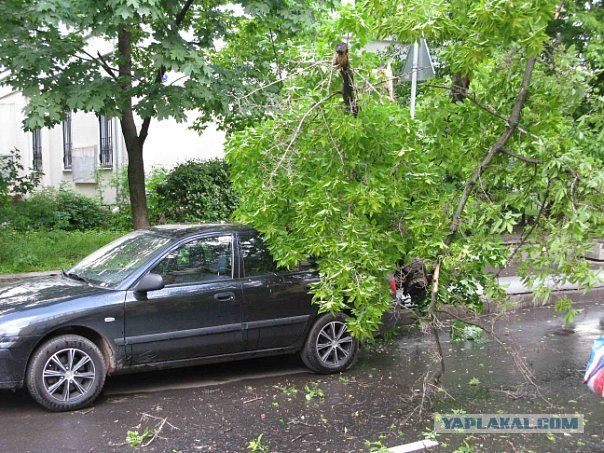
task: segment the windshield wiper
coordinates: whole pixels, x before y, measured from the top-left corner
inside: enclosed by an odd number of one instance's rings
[[[90,281],[87,279],[79,275],[72,272],[71,273],[67,272],[64,270],[62,270],[62,274],[67,277],[73,278],[73,279],[81,281],[90,284]]]

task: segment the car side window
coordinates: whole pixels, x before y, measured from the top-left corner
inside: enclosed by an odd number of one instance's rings
[[[151,272],[156,273],[162,276],[166,285],[192,284],[196,283],[232,279],[232,239],[230,235],[192,240],[166,255],[154,268]]]
[[[263,241],[260,237],[253,235],[242,235],[240,238],[240,245],[243,262],[244,273],[245,277],[249,277],[276,274],[279,271],[270,253],[266,247]]]

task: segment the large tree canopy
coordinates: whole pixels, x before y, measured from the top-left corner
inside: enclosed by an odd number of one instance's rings
[[[348,115],[339,95],[339,77],[329,62],[336,41],[325,41],[305,72],[288,80],[282,106],[273,108],[274,116],[238,134],[230,141],[227,154],[241,198],[238,218],[257,227],[265,235],[278,261],[289,266],[308,256],[316,257],[322,278],[315,288],[315,300],[325,311],[348,310],[354,315],[349,324],[357,336],[371,335],[389,301],[386,276],[399,263],[422,257],[436,275],[429,311],[432,315],[444,303],[480,309],[479,291],[493,297],[502,295],[493,274],[484,273],[487,266],[502,267],[510,257],[501,235],[513,232],[520,234],[521,244],[515,255],[528,257],[521,270],[528,280],[539,280],[551,274],[589,288],[596,280],[581,257],[595,236],[604,234],[604,171],[596,150],[599,131],[586,125],[585,104],[590,104],[591,124],[602,115],[602,102],[591,83],[595,68],[587,66],[582,53],[547,34],[549,25],[563,19],[573,20],[556,1],[533,0],[478,2],[471,1],[372,0],[344,9],[340,15],[324,24],[324,36],[330,38],[351,30],[357,41],[350,43],[359,95],[359,116]],[[368,36],[394,36],[407,43],[425,36],[437,51],[440,76],[422,88],[415,120],[410,118],[405,103],[390,102],[374,70],[382,64],[375,56],[360,53]],[[547,299],[549,289],[543,288],[537,295]],[[572,315],[571,307],[564,302],[558,305]],[[601,34],[587,37],[601,42]]]
[[[307,1],[244,0],[240,1],[212,0],[208,1],[190,0],[38,0],[34,1],[9,0],[0,2],[0,70],[9,70],[2,82],[22,91],[28,98],[25,126],[30,129],[53,125],[65,118],[65,111],[87,111],[120,119],[129,158],[129,187],[135,227],[148,226],[147,209],[144,188],[143,148],[152,119],[174,118],[183,121],[187,111],[198,110],[202,123],[215,119],[241,119],[244,113],[234,109],[236,97],[246,92],[248,86],[277,78],[286,61],[279,61],[279,53],[298,32],[310,33],[318,7]],[[168,71],[171,75],[168,81],[163,80]],[[142,120],[135,122],[135,114]],[[332,2],[322,2],[323,7]]]

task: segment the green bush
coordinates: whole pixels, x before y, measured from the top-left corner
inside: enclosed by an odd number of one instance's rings
[[[8,205],[13,197],[21,197],[30,192],[39,185],[42,173],[37,171],[30,170],[30,173],[24,175],[25,169],[21,162],[20,152],[16,149],[13,149],[7,159],[0,161],[0,206],[4,206]]]
[[[146,191],[149,215],[149,219],[152,224],[185,222],[205,222],[229,220],[238,200],[237,196],[231,187],[228,164],[222,160],[216,159],[203,161],[199,160],[190,160],[177,166],[171,170],[166,170],[160,167],[153,168],[146,176]],[[116,212],[111,216],[110,227],[114,229],[129,229],[132,225],[132,219],[128,188],[127,166],[113,177],[111,184],[117,189],[116,206]]]
[[[114,228],[121,229],[127,229],[132,227],[132,219],[128,183],[128,169],[125,165],[112,179],[111,184],[116,188],[116,211],[112,217],[112,224]],[[149,217],[151,224],[156,224],[163,220],[164,214],[156,190],[157,185],[161,184],[165,181],[168,171],[161,167],[154,167],[146,176],[146,189]]]
[[[69,189],[62,188],[58,190],[48,189],[34,193],[28,198],[0,208],[0,223],[4,228],[12,229],[17,231],[48,230],[60,229],[70,231],[78,230],[82,231],[107,228],[112,214],[97,201],[93,199]]]
[[[159,186],[165,185],[169,173],[166,169],[159,167],[154,167],[146,177],[146,191],[150,222],[154,224],[164,220],[164,215],[163,198],[158,195],[157,188]]]
[[[0,230],[0,273],[13,273],[64,269],[68,268],[95,250],[124,234],[123,232],[108,231],[73,231],[69,232],[61,230],[50,231],[20,232],[5,230]]]
[[[67,222],[66,230],[88,230],[104,228],[107,224],[110,214],[110,212],[97,201],[74,191],[68,190],[59,190],[56,197],[57,203]]]
[[[153,200],[153,209],[155,213],[169,222],[180,222],[221,221],[229,219],[237,204],[238,200],[229,180],[229,168],[227,163],[223,160],[216,159],[203,161],[197,160],[190,160],[174,168],[165,176],[165,180],[160,180],[155,183],[149,200]]]

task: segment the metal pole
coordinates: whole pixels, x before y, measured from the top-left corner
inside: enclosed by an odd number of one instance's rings
[[[417,40],[413,45],[413,60],[411,80],[412,81],[411,90],[411,97],[410,114],[411,118],[415,118],[415,110],[416,98],[417,86],[418,70],[419,50],[419,46]]]

